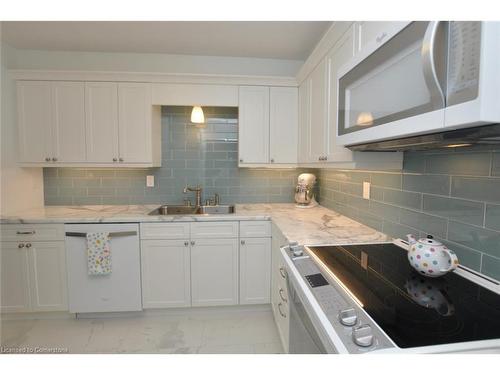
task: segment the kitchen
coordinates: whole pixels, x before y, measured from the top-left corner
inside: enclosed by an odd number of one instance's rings
[[[133,353],[152,354],[500,353],[500,130],[498,46],[500,39],[499,21],[403,21],[105,22],[44,22],[2,21],[2,53],[1,345],[3,353],[63,352],[73,354]]]

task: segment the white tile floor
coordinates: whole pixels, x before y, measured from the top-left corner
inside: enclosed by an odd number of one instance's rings
[[[1,345],[5,348],[20,347],[67,348],[69,353],[236,353],[252,354],[257,353],[283,353],[282,348],[270,308],[242,309],[222,308],[191,309],[164,311],[133,317],[121,317],[90,319],[69,319],[3,320],[1,330]]]

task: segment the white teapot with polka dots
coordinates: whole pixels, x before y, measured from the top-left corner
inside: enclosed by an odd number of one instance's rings
[[[408,253],[408,259],[410,263],[420,274],[431,277],[438,277],[456,269],[459,263],[456,254],[445,246],[440,242],[433,239],[433,237],[429,235],[425,238],[417,240],[414,235],[410,234],[407,236],[410,247]]]

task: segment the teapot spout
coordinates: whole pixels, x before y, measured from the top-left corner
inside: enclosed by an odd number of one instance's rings
[[[416,237],[412,234],[408,234],[407,237],[408,243],[411,245],[415,244],[417,241]]]

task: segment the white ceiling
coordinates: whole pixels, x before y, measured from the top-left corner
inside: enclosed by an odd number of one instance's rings
[[[157,53],[215,56],[250,57],[301,60],[305,60],[331,23],[322,21],[302,22],[289,21],[273,22],[256,21],[252,22],[198,22],[192,21],[186,22],[174,21],[140,22],[125,21],[113,22],[48,22],[3,22],[2,31],[3,40],[13,47],[24,49],[37,49],[46,50],[104,52]]]

